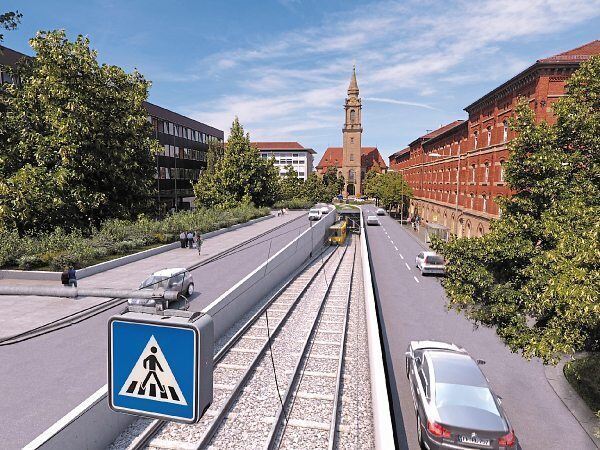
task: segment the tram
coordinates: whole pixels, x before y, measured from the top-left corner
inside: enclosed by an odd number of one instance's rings
[[[340,220],[332,225],[329,229],[329,241],[330,245],[340,245],[344,243],[347,235],[347,220]]]

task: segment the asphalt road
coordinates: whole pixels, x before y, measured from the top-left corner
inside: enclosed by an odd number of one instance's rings
[[[16,449],[24,446],[106,383],[107,337],[107,319],[123,309],[121,305],[81,323],[55,332],[13,345],[0,347],[0,381],[2,386],[0,400],[0,449]],[[308,220],[298,219],[250,243],[228,256],[201,267],[192,272],[196,291],[191,300],[190,310],[200,310],[249,273],[270,255],[275,253],[308,226]]]
[[[380,218],[381,226],[368,226],[367,230],[376,286],[379,295],[385,338],[387,346],[388,371],[391,379],[395,422],[401,449],[418,449],[416,434],[416,420],[409,387],[405,372],[405,352],[409,341],[430,339],[451,342],[466,348],[473,358],[486,360],[482,369],[489,380],[494,391],[503,398],[503,404],[523,449],[564,450],[570,449],[585,450],[597,449],[590,438],[557,396],[545,378],[543,366],[539,360],[527,361],[517,354],[513,354],[499,339],[494,330],[487,328],[474,328],[473,324],[456,312],[447,310],[445,291],[436,277],[423,277],[415,266],[415,256],[423,249],[410,230],[405,230],[394,220],[387,215]],[[375,214],[375,207],[367,206],[364,214]]]

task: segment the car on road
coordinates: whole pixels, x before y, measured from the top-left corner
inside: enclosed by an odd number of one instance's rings
[[[434,252],[420,252],[416,257],[415,263],[417,268],[419,268],[423,275],[431,274],[438,275],[445,275],[446,271],[444,258]]]
[[[370,215],[368,216],[367,217],[367,225],[373,225],[377,226],[381,224],[380,223],[378,217],[374,215]]]
[[[180,299],[188,300],[194,292],[194,282],[193,277],[189,271],[185,268],[168,268],[156,272],[142,282],[139,288],[141,290],[154,290],[163,289],[166,291],[177,291]],[[128,299],[128,305],[153,306],[157,306],[161,309],[168,309],[169,305],[169,301],[162,299],[158,300],[162,303],[156,305],[156,299]]]
[[[473,360],[466,350],[453,344],[431,341],[411,341],[406,352],[406,373],[408,378],[417,420],[417,438],[421,448],[433,450],[452,449],[477,449],[512,450],[518,448],[518,442],[513,429],[501,405],[501,398],[492,391],[488,381],[478,365],[485,362]]]
[[[322,215],[321,209],[319,208],[313,208],[309,210],[309,212],[308,217],[309,221],[316,221],[321,219]]]
[[[325,215],[329,213],[329,208],[327,206],[323,206],[319,209],[321,210],[321,214],[324,215]]]
[[[385,214],[386,214],[384,209],[383,208],[379,208],[376,210],[376,214],[379,216],[385,216]]]

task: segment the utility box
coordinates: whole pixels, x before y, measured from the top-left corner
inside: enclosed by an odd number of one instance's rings
[[[197,423],[213,400],[213,364],[214,330],[212,318],[207,314],[166,310],[161,314],[130,311],[110,318],[108,324],[108,396],[110,408],[117,412],[187,423]]]

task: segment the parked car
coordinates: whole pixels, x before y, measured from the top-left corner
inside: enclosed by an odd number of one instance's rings
[[[371,216],[367,216],[367,225],[373,225],[377,226],[380,225],[379,219],[374,215],[369,215]]]
[[[445,262],[442,256],[438,255],[434,252],[420,252],[416,257],[416,267],[420,269],[421,273],[424,275],[429,274],[444,275],[446,270],[445,266]]]
[[[163,269],[154,273],[140,284],[139,290],[152,290],[163,289],[166,291],[177,291],[181,299],[188,298],[194,293],[194,282],[191,274],[186,268],[170,268],[168,269]],[[156,306],[156,299],[128,299],[128,305]],[[170,303],[166,300],[162,299],[162,303],[158,305],[160,309],[168,309]]]
[[[384,209],[383,208],[379,208],[376,210],[376,214],[379,216],[385,216],[385,214],[386,214]]]
[[[329,213],[329,208],[327,206],[323,206],[319,209],[321,210],[321,214],[324,215],[325,215]]]
[[[453,344],[431,341],[413,341],[409,344],[406,354],[406,373],[409,381],[417,422],[417,438],[420,446],[431,450],[446,449],[482,449],[505,450],[518,448],[518,442],[513,429],[501,405],[501,398],[492,391],[488,381],[478,365],[481,361],[474,361],[467,351]]]
[[[308,217],[309,221],[316,221],[321,219],[322,215],[321,209],[319,208],[313,208],[309,210],[309,212]]]

